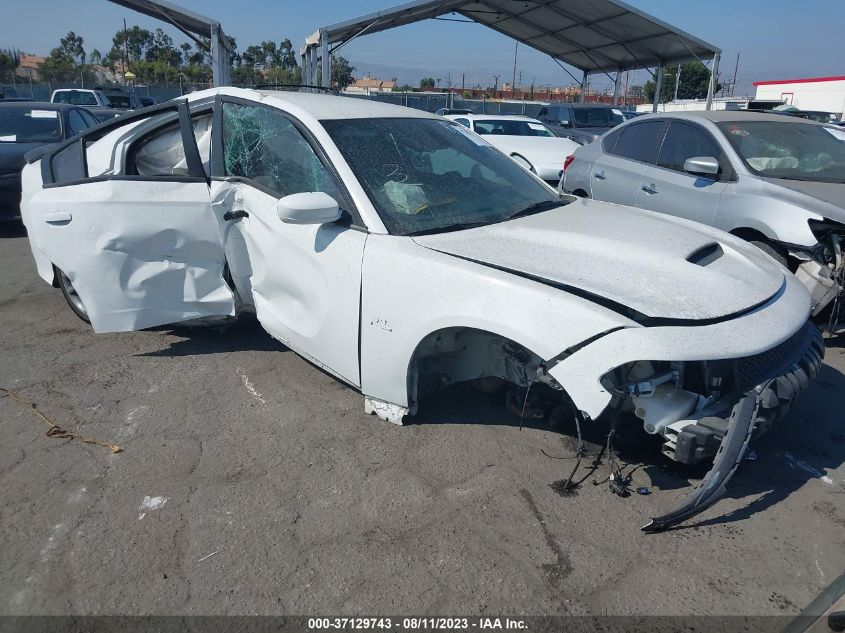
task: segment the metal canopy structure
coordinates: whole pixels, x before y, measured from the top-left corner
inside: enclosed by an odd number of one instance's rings
[[[711,106],[721,49],[618,0],[416,0],[408,3],[321,28],[308,38],[302,50],[304,83],[317,83],[317,61],[321,62],[322,84],[329,86],[329,55],[356,37],[454,13],[492,29],[551,56],[559,65],[563,62],[582,71],[582,100],[590,73],[616,73],[614,103],[618,100],[621,73],[630,70],[657,67],[655,109],[659,98],[663,66],[695,60],[713,60],[707,108]]]
[[[207,48],[207,43],[200,41],[197,36],[209,37],[210,43],[211,62],[213,77],[213,84],[217,86],[230,85],[230,63],[232,52],[232,48],[229,40],[225,35],[219,22],[173,4],[164,0],[108,0],[113,3],[154,18],[163,20],[171,24],[202,47]]]

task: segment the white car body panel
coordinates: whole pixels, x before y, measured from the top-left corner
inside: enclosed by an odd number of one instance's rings
[[[224,264],[220,228],[211,211],[208,186],[204,183],[105,180],[39,190],[25,201],[24,220],[31,240],[45,257],[68,275],[87,309],[92,325],[97,332],[128,331],[197,318],[231,316],[235,314],[233,295],[222,278]]]
[[[650,328],[630,328],[613,332],[576,352],[549,371],[568,393],[578,393],[578,406],[594,419],[608,406],[612,395],[601,385],[600,380],[609,370],[627,363],[646,358],[653,361],[666,360],[713,360],[723,358],[752,356],[780,344],[805,323],[809,316],[809,291],[792,275],[784,275],[782,288],[772,300],[752,312],[727,321],[690,327],[673,326]]]
[[[370,236],[365,253],[363,274],[361,332],[362,390],[364,394],[405,408],[409,407],[408,373],[415,352],[421,341],[433,333],[450,328],[469,328],[495,334],[515,342],[543,358],[551,358],[570,347],[599,334],[619,327],[636,326],[633,321],[584,299],[561,292],[550,292],[548,285],[515,276],[510,273],[434,251],[417,243],[418,238],[391,236]],[[483,365],[489,362],[488,375],[494,375],[493,360],[486,358],[475,359]]]
[[[249,216],[229,225],[226,252],[233,278],[242,300],[254,306],[257,319],[270,334],[356,387],[360,384],[358,361],[358,324],[361,280],[361,265],[367,233],[334,224],[293,224],[281,222],[276,211],[276,198],[247,184],[214,180],[212,187],[215,210],[219,217],[227,212],[248,209]]]
[[[621,206],[582,200],[553,211],[470,230],[415,238],[418,243],[434,249],[549,281],[602,297],[633,309],[647,316],[680,319],[702,319],[717,318],[739,312],[770,298],[781,287],[783,275],[763,254],[739,240],[731,241],[720,240],[723,255],[705,267],[689,262],[687,258],[700,249],[714,243],[714,238],[695,225],[654,213],[632,211]],[[685,291],[692,284],[700,290],[692,295]],[[665,235],[671,232],[674,238],[667,242]]]
[[[571,140],[557,137],[527,137],[507,135],[487,135],[482,137],[492,145],[510,156],[516,154],[521,156],[531,163],[540,179],[557,182],[561,175],[564,161],[566,157],[573,154],[580,145]]]

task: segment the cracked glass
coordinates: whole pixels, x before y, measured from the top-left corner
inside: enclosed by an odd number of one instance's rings
[[[324,192],[339,200],[338,191],[328,171],[304,137],[286,117],[268,107],[227,103],[223,103],[223,152],[225,175],[250,179],[284,196],[304,192]]]

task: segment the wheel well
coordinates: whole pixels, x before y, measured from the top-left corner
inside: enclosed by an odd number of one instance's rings
[[[767,242],[771,241],[770,238],[760,231],[759,230],[747,227],[739,227],[730,231],[731,234],[747,241],[760,241]]]
[[[408,399],[410,411],[415,411],[420,398],[452,384],[480,378],[498,378],[525,388],[534,379],[544,359],[520,344],[501,335],[473,328],[455,327],[438,330],[427,335],[417,346],[409,364],[407,375]],[[558,385],[550,376],[544,375],[541,381]]]

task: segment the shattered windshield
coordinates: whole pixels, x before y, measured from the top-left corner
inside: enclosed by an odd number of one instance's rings
[[[507,157],[460,125],[446,121],[430,119],[377,118],[373,119],[331,120],[322,123],[357,177],[391,234],[403,235],[450,230],[503,221],[518,214],[553,208],[564,204],[556,194]]]
[[[845,183],[845,131],[809,123],[769,121],[736,121],[719,123],[720,129],[751,171],[759,175],[772,178],[818,182]]]
[[[620,110],[606,107],[580,107],[578,108],[573,108],[574,124],[576,128],[606,128],[613,127],[625,121],[624,116]]]
[[[61,128],[61,120],[58,111],[43,109],[23,107],[0,109],[0,142],[33,143],[31,142],[46,143],[59,141],[62,137]]]

